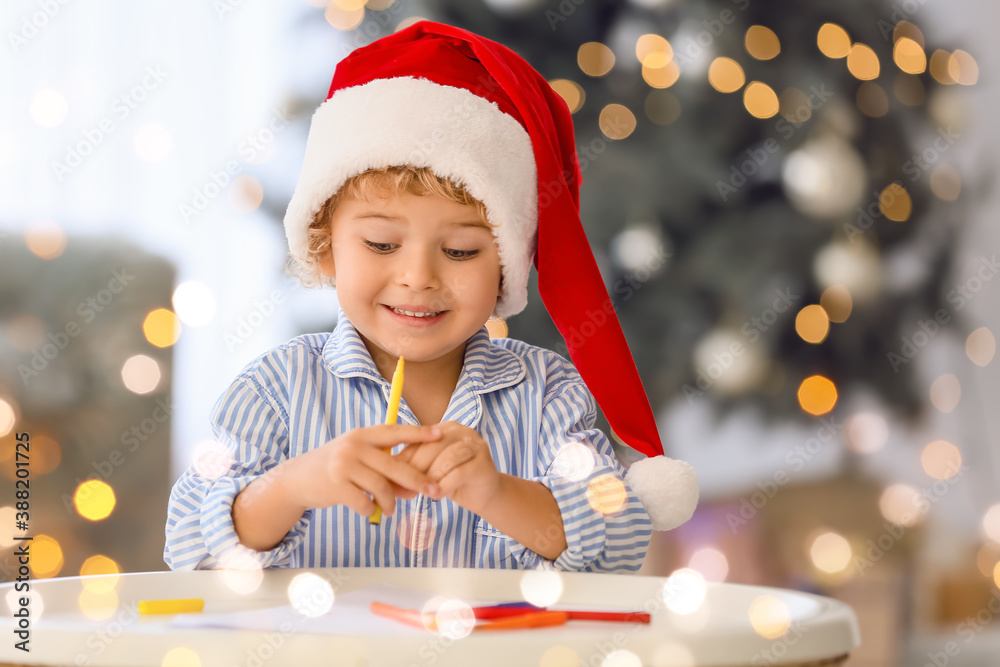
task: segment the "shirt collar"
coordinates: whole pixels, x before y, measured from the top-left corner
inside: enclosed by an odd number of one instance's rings
[[[482,394],[515,385],[526,376],[526,367],[521,358],[513,352],[493,343],[485,325],[468,339],[463,367],[455,391],[467,391]],[[378,371],[356,328],[338,305],[337,324],[323,348],[324,363],[337,377],[364,377],[381,384],[389,384]]]

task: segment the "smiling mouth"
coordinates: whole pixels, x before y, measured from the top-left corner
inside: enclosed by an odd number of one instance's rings
[[[420,318],[427,317],[434,317],[446,311],[419,312],[402,310],[391,306],[386,306],[388,309],[397,314]]]

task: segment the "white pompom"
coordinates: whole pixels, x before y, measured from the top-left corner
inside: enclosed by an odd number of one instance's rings
[[[624,479],[635,493],[652,520],[652,529],[662,531],[671,530],[685,523],[693,514],[698,502],[699,493],[695,471],[688,463],[663,456],[657,456],[638,460],[631,464]]]

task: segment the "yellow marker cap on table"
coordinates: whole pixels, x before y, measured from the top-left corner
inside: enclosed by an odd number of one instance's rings
[[[398,359],[396,368],[393,375],[391,386],[388,409],[385,424],[396,424],[404,376],[404,359],[401,355]],[[369,519],[370,524],[379,524],[381,519],[381,509],[376,502],[374,510]]]
[[[204,600],[199,598],[192,598],[188,599],[176,599],[146,600],[138,602],[138,610],[140,614],[165,614],[198,612],[202,611],[204,607]]]

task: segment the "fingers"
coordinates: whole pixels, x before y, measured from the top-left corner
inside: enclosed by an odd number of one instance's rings
[[[427,442],[436,440],[441,437],[440,428],[432,426],[401,424],[381,425],[358,429],[364,431],[364,442],[383,448],[390,447],[403,443]]]
[[[399,455],[390,455],[380,450],[371,450],[362,455],[362,463],[374,470],[391,482],[403,487],[425,493],[432,480],[422,471],[410,463],[401,459]]]
[[[390,482],[374,470],[364,467],[359,467],[354,472],[350,480],[356,487],[371,494],[385,515],[391,516],[395,510],[396,499]],[[368,516],[374,509],[373,507],[369,509]]]
[[[433,461],[427,471],[427,477],[432,481],[437,482],[458,467],[474,459],[476,455],[476,449],[472,441],[460,441],[453,444],[442,451]]]

